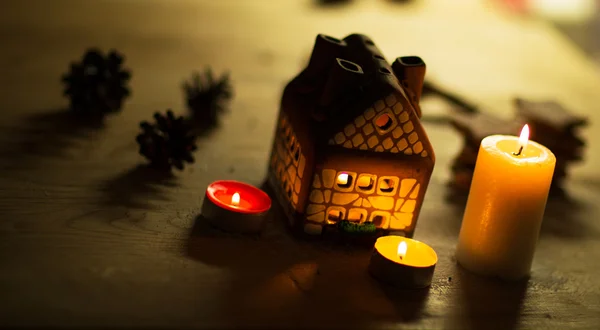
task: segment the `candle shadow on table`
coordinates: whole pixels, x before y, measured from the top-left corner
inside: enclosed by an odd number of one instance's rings
[[[458,286],[457,301],[449,303],[455,306],[450,322],[449,328],[490,329],[500,329],[505,330],[514,329],[518,327],[528,284],[528,279],[514,282],[507,282],[497,279],[484,277],[473,274],[456,264],[456,277],[453,283]]]
[[[155,209],[161,206],[156,202],[169,200],[168,195],[168,189],[178,186],[175,175],[170,172],[160,171],[145,164],[140,164],[114,177],[103,182],[100,186],[100,191],[103,195],[100,203],[108,207],[120,207],[138,209]]]
[[[104,128],[102,117],[93,117],[78,115],[66,109],[53,109],[48,111],[27,116],[24,121],[14,128],[7,129],[12,138],[7,141],[6,146],[0,153],[0,158],[9,160],[21,166],[28,163],[39,163],[40,158],[68,158],[68,150],[75,147],[80,143],[94,139],[96,133]]]
[[[214,302],[215,314],[227,322],[226,328],[245,327],[251,324],[257,326],[279,324],[278,320],[283,318],[294,319],[295,307],[304,294],[301,289],[301,285],[292,277],[290,269],[296,264],[310,263],[310,257],[284,237],[275,237],[271,235],[267,238],[260,234],[245,234],[227,233],[213,226],[201,215],[196,218],[185,248],[186,255],[190,258],[215,269],[227,284]]]
[[[378,321],[413,322],[420,318],[422,307],[427,299],[427,290],[405,291],[382,286],[368,274],[367,269],[371,250],[322,241],[297,239],[288,228],[286,219],[279,205],[275,201],[268,215],[266,228],[259,234],[251,235],[228,233],[214,227],[201,215],[196,218],[185,248],[185,254],[190,258],[215,269],[227,284],[219,300],[215,302],[216,314],[222,314],[231,327],[252,325],[273,328],[308,328],[317,326],[327,328],[368,328]]]
[[[275,268],[284,268],[300,260],[306,259],[309,254],[310,243],[295,240],[287,224],[279,205],[274,201],[270,211],[266,215],[265,225],[260,233],[253,234],[231,233],[214,226],[201,214],[196,217],[187,243],[186,254],[191,258],[212,265],[237,270],[252,269],[261,264],[268,264],[271,268],[271,261],[276,261]],[[283,253],[286,258],[268,258],[272,255],[281,257]]]
[[[398,289],[385,284],[381,284],[374,279],[375,285],[379,286],[384,295],[393,306],[395,310],[395,316],[392,321],[401,322],[415,322],[426,316],[424,313],[424,308],[428,300],[430,289],[429,287],[420,289]]]

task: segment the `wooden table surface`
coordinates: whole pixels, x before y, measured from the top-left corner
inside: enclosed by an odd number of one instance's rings
[[[600,146],[599,75],[597,67],[566,38],[543,22],[510,15],[486,1],[423,0],[404,5],[382,0],[359,0],[338,7],[322,7],[309,0],[202,1],[180,0],[79,0],[31,1],[3,0],[0,12],[0,129],[0,326],[148,327],[371,328],[466,328],[481,329],[598,328],[600,324]],[[429,243],[440,256],[431,288],[421,291],[397,291],[379,285],[366,272],[370,251],[297,240],[287,232],[276,207],[271,214],[268,228],[259,238],[224,234],[197,220],[206,185],[217,179],[237,179],[260,185],[264,179],[272,133],[282,88],[303,67],[318,32],[340,37],[357,31],[371,36],[389,59],[417,53],[428,63],[428,78],[467,97],[487,111],[507,116],[512,113],[511,100],[515,95],[535,99],[555,98],[574,111],[588,116],[593,124],[583,132],[589,143],[585,163],[575,166],[566,187],[570,197],[549,201],[530,281],[523,283],[504,283],[471,275],[458,267],[453,256],[465,201],[447,189],[451,161],[461,148],[461,137],[445,123],[425,123],[438,157],[415,237]],[[168,177],[146,169],[134,139],[140,120],[150,119],[153,112],[171,107],[178,113],[185,113],[180,83],[193,71],[208,65],[232,72],[236,96],[220,128],[199,141],[196,163]],[[108,117],[103,127],[77,126],[63,110],[67,101],[61,97],[60,74],[90,46],[115,47],[127,55],[126,65],[133,70],[132,95],[122,113]],[[435,102],[423,102],[425,115],[444,115],[448,107]]]

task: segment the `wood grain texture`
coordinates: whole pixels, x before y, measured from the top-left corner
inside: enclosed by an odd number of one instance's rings
[[[355,1],[349,6],[322,9],[309,0],[203,1],[179,0],[5,1],[0,12],[1,67],[0,183],[0,326],[194,327],[349,328],[499,328],[597,328],[600,323],[600,212],[599,135],[599,76],[596,67],[560,35],[541,22],[510,17],[485,2],[430,0],[401,6],[387,1]],[[459,152],[461,137],[444,123],[425,123],[436,152],[437,162],[415,236],[431,245],[440,257],[431,289],[405,293],[380,286],[365,272],[370,251],[297,240],[286,231],[277,208],[272,211],[268,229],[259,237],[227,235],[210,228],[198,216],[205,186],[216,179],[236,179],[259,185],[264,180],[274,123],[283,85],[304,65],[317,32],[339,36],[358,31],[371,36],[390,60],[396,56],[418,54],[428,63],[429,78],[470,98],[486,110],[508,116],[512,97],[553,98],[589,117],[587,161],[575,169],[567,187],[570,198],[550,200],[530,281],[512,285],[474,276],[457,268],[453,255],[465,200],[446,188],[451,160]],[[148,119],[154,111],[172,107],[176,113],[184,113],[180,84],[189,74],[209,63],[218,71],[230,69],[237,94],[223,125],[200,141],[195,164],[170,177],[145,169],[134,140],[140,120]],[[62,110],[60,75],[88,46],[115,47],[127,55],[126,64],[133,70],[133,95],[121,114],[109,117],[101,128],[73,122]],[[423,106],[425,116],[437,110]]]

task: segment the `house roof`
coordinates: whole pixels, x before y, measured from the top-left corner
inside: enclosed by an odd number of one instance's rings
[[[421,114],[413,108],[415,91],[409,90],[405,91],[396,72],[370,38],[360,34],[352,34],[341,40],[323,35],[317,37],[309,62],[306,68],[287,85],[282,102],[282,109],[291,119],[297,131],[311,131],[306,137],[299,136],[299,140],[312,139],[303,145],[321,145],[360,115],[375,102],[393,93],[397,94],[406,109],[414,113],[417,118]]]
[[[321,126],[323,131],[335,132],[352,120],[375,101],[394,91],[405,94],[392,68],[381,52],[369,37],[359,34],[352,34],[341,40],[323,35],[318,35],[308,66],[290,83],[290,87],[305,95],[304,115],[309,116],[314,126]]]

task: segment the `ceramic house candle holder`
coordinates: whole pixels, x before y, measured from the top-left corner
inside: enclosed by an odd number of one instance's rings
[[[372,40],[365,35],[353,34],[341,40],[318,34],[308,66],[286,86],[283,95],[270,160],[268,179],[292,226],[310,235],[320,235],[329,232],[343,234],[361,234],[375,237],[391,233],[412,237],[435,162],[434,152],[419,118],[421,114],[419,103],[425,72],[425,63],[417,56],[397,58],[390,66]]]

